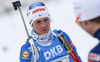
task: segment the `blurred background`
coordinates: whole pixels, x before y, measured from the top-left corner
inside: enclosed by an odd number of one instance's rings
[[[81,58],[83,62],[89,62],[87,61],[88,57],[88,54],[91,49],[99,42],[97,39],[93,38],[88,34],[79,26],[75,23],[75,18],[73,10],[73,0],[20,0],[22,5],[21,8],[26,24],[29,32],[31,31],[31,28],[27,21],[26,16],[28,6],[32,4],[33,3],[37,2],[41,2],[45,3],[45,4],[49,11],[51,16],[51,27],[52,31],[54,29],[58,29],[58,30],[60,29],[67,33],[69,35],[77,49],[77,51]],[[21,46],[24,44],[25,44],[25,42],[27,38],[26,31],[25,31],[23,23],[20,15],[19,10],[17,10],[15,11],[13,7],[12,2],[14,2],[17,0],[0,0],[0,62],[19,62],[19,58]]]

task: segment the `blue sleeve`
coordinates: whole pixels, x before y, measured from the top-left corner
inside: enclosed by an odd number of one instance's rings
[[[31,62],[31,58],[32,54],[30,50],[28,49],[29,45],[27,44],[26,44],[21,47],[20,56],[20,62]]]

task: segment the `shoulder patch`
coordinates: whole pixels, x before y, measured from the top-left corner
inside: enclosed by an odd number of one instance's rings
[[[91,53],[89,55],[89,60],[100,61],[99,57],[100,59],[100,55],[99,54]]]
[[[23,51],[23,59],[29,59],[29,52],[27,51]]]

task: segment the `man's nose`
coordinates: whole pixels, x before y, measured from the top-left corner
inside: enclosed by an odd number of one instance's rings
[[[44,27],[46,27],[46,23],[42,22],[41,26]]]

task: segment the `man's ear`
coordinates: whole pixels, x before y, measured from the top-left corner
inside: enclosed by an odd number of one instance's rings
[[[32,26],[33,27],[34,27],[33,23]]]
[[[87,21],[83,21],[84,26],[85,25],[88,25],[89,22]]]
[[[81,23],[79,24],[83,26],[86,25],[84,26],[88,25],[88,21],[83,21],[78,23]]]

